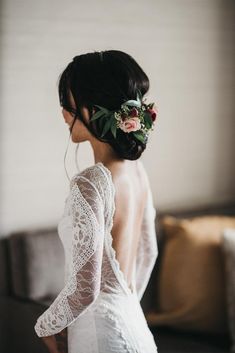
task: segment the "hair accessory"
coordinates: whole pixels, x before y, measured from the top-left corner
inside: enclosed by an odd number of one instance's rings
[[[155,103],[151,103],[147,104],[142,101],[142,96],[141,92],[137,90],[137,100],[129,100],[125,102],[121,105],[121,109],[117,111],[116,110],[112,111],[109,110],[104,107],[97,105],[93,105],[100,109],[91,117],[90,122],[98,119],[102,120],[103,130],[101,136],[102,138],[110,129],[115,139],[117,137],[117,129],[119,129],[126,133],[132,133],[135,137],[137,139],[144,143],[148,140],[149,132],[153,130],[153,126],[157,117],[158,111],[156,106],[154,107]]]

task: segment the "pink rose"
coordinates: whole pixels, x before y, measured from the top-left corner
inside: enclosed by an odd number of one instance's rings
[[[155,122],[155,120],[157,116],[157,111],[158,113],[157,109],[147,109],[147,110],[150,114],[153,122],[154,120]]]
[[[139,118],[137,117],[132,117],[128,119],[127,118],[124,122],[123,120],[119,126],[121,130],[128,133],[132,131],[136,131],[140,129],[141,128],[141,124]]]

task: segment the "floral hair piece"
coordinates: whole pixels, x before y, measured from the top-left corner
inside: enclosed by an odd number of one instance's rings
[[[132,133],[135,137],[137,139],[145,144],[148,138],[149,132],[153,130],[153,126],[157,117],[158,109],[157,111],[156,105],[154,108],[155,103],[151,103],[147,104],[142,101],[142,96],[140,91],[138,89],[137,94],[137,100],[129,100],[125,102],[121,105],[121,109],[117,111],[111,111],[105,108],[98,105],[93,105],[99,108],[99,109],[92,117],[89,121],[93,121],[97,119],[101,120],[101,126],[103,126],[103,130],[101,136],[102,138],[110,129],[115,139],[116,137],[117,129],[121,129],[124,133]]]

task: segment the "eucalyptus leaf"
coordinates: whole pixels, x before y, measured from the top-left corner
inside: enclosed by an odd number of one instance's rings
[[[113,123],[111,126],[111,131],[114,137],[115,139],[116,137],[117,126],[116,123]]]
[[[100,130],[101,131],[106,121],[106,117],[104,114],[103,117],[102,115],[98,121],[98,125]]]
[[[144,137],[143,133],[136,131],[137,132],[133,132],[133,134],[137,139],[143,143],[145,142],[145,135]]]
[[[142,99],[142,94],[140,90],[138,88],[137,91],[137,100],[141,101]]]
[[[101,109],[99,110],[101,110],[107,115],[109,112],[110,114],[110,111],[104,107],[97,105],[93,105],[99,108]]]
[[[110,128],[112,121],[111,119],[108,119],[105,124],[103,129],[101,137],[103,137]]]
[[[145,111],[144,113],[144,117],[145,123],[147,129],[151,128],[152,124],[152,119],[150,115],[151,114]]]
[[[112,112],[110,116],[111,121],[112,119],[112,124],[117,124],[117,120],[115,116],[115,112]]]
[[[91,121],[95,120],[99,118],[103,115],[104,115],[104,112],[100,110],[101,111],[96,112],[91,118],[90,121]]]
[[[141,103],[139,101],[135,100],[129,100],[125,102],[122,104],[122,107],[128,106],[139,107],[141,106]]]

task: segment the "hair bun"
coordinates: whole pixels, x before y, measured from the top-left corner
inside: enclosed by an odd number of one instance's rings
[[[127,134],[123,133],[118,136],[120,137],[115,140],[116,139],[112,139],[109,143],[113,148],[116,152],[120,158],[122,158],[130,160],[134,160],[138,159],[146,148],[147,141],[146,143],[144,143],[136,139],[131,133]]]

